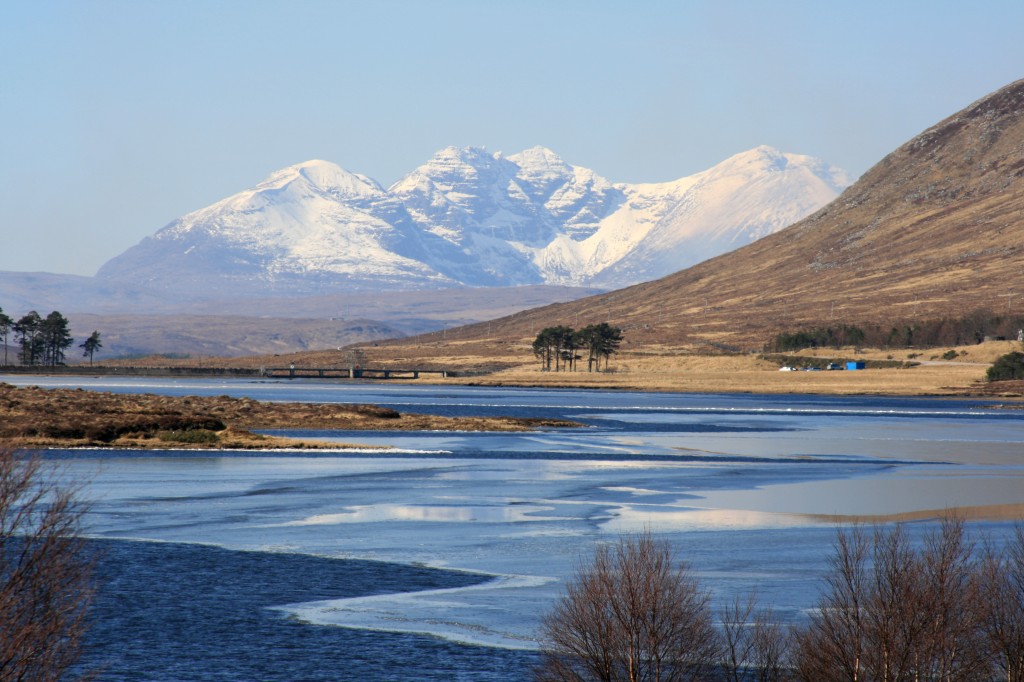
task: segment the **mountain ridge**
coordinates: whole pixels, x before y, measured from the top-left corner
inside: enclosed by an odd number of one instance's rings
[[[760,147],[735,155],[707,171],[669,182],[634,185],[611,182],[589,169],[569,164],[551,150],[538,146],[507,156],[473,147],[447,147],[387,188],[368,177],[323,160],[311,160],[276,171],[255,186],[181,217],[103,265],[96,276],[106,282],[133,283],[184,294],[217,285],[229,289],[262,288],[273,292],[322,293],[338,286],[372,289],[529,285],[609,286],[648,279],[775,230],[822,206],[848,182],[843,171],[813,158]],[[614,270],[621,260],[629,266]]]

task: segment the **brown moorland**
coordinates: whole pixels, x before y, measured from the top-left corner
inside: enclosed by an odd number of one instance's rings
[[[20,448],[73,447],[92,446],[153,449],[183,448],[256,449],[289,448],[336,448],[356,446],[272,437],[251,432],[257,429],[294,428],[296,424],[313,429],[413,431],[418,430],[475,431],[522,431],[545,426],[568,427],[576,424],[561,420],[504,418],[451,418],[403,413],[372,405],[346,404],[266,403],[245,398],[219,397],[173,397],[148,394],[119,394],[70,389],[19,388],[0,382],[0,442]]]

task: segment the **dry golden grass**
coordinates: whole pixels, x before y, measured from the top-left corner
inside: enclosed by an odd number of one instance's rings
[[[1011,397],[1022,395],[1018,386],[983,385],[986,368],[998,357],[1020,346],[1017,342],[1001,341],[951,348],[891,350],[845,348],[838,351],[809,349],[792,355],[815,357],[840,357],[923,363],[910,369],[869,369],[856,371],[778,372],[779,363],[762,359],[758,354],[723,354],[705,346],[650,344],[625,349],[611,359],[608,372],[587,372],[585,361],[580,372],[543,372],[526,339],[513,342],[488,339],[406,344],[395,342],[361,349],[364,368],[414,368],[446,370],[454,375],[447,379],[424,374],[417,383],[589,388],[652,391],[702,392],[915,395],[999,395]],[[292,362],[298,367],[349,367],[351,352],[330,350],[269,357],[209,359],[207,365],[230,367],[285,367]],[[958,352],[952,362],[941,359],[949,349]],[[155,359],[155,365],[187,364]]]
[[[1014,344],[1007,342],[995,342],[961,349],[957,361],[928,360],[933,355],[940,359],[946,348],[918,351],[917,361],[936,362],[907,369],[870,369],[854,371],[779,372],[777,363],[762,359],[756,354],[730,355],[698,354],[687,348],[658,347],[639,352],[624,352],[614,356],[607,372],[587,372],[585,362],[581,372],[542,372],[539,363],[529,358],[527,349],[519,348],[517,353],[487,358],[468,355],[431,355],[429,361],[455,371],[484,364],[488,360],[506,368],[478,376],[443,379],[430,377],[419,380],[424,383],[554,387],[571,387],[652,391],[762,393],[917,395],[964,395],[978,393],[990,360],[1008,351]],[[392,365],[395,358],[407,359],[416,352],[416,348],[391,346],[377,354],[375,361],[383,366]],[[876,350],[864,350],[856,358],[907,360],[912,351],[894,353]],[[854,356],[854,349],[840,351],[843,356]]]
[[[845,395],[866,394],[889,395],[962,395],[971,391],[973,385],[984,377],[984,369],[970,366],[945,366],[829,372],[779,372],[775,367],[764,369],[762,361],[751,358],[746,369],[737,368],[735,360],[723,362],[721,367],[713,367],[714,363],[702,362],[702,368],[686,368],[683,362],[666,368],[650,368],[638,363],[623,371],[609,374],[565,373],[549,373],[525,368],[498,372],[476,383],[487,384],[546,386],[576,386],[600,388],[690,392],[771,393],[796,393]]]

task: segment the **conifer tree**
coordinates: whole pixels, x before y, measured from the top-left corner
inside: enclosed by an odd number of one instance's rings
[[[83,357],[85,356],[89,357],[90,362],[90,366],[92,366],[94,353],[102,347],[102,343],[100,337],[100,333],[97,331],[93,331],[89,338],[78,347],[83,348]]]
[[[2,308],[0,308],[0,344],[2,344],[4,348],[4,366],[8,365],[8,351],[7,347],[8,337],[14,322],[12,318],[4,313]]]
[[[35,365],[42,356],[42,341],[39,332],[43,320],[36,311],[31,311],[22,317],[12,327],[17,341],[20,347],[19,360],[24,365]]]
[[[52,311],[42,323],[40,330],[42,335],[44,355],[43,360],[44,364],[52,366],[64,364],[66,350],[72,345],[74,340],[69,334],[69,322],[59,311]]]

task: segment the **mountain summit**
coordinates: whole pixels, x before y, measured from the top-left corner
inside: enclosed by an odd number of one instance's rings
[[[739,154],[706,171],[670,182],[651,184],[614,183],[585,168],[569,164],[548,148],[536,147],[508,156],[473,147],[448,147],[386,189],[371,179],[318,159],[282,169],[250,189],[182,217],[105,264],[96,275],[101,280],[187,294],[191,291],[314,293],[336,287],[386,289],[539,284],[621,286],[660,277],[779,230],[829,202],[849,183],[843,172],[818,160],[761,147]]]

